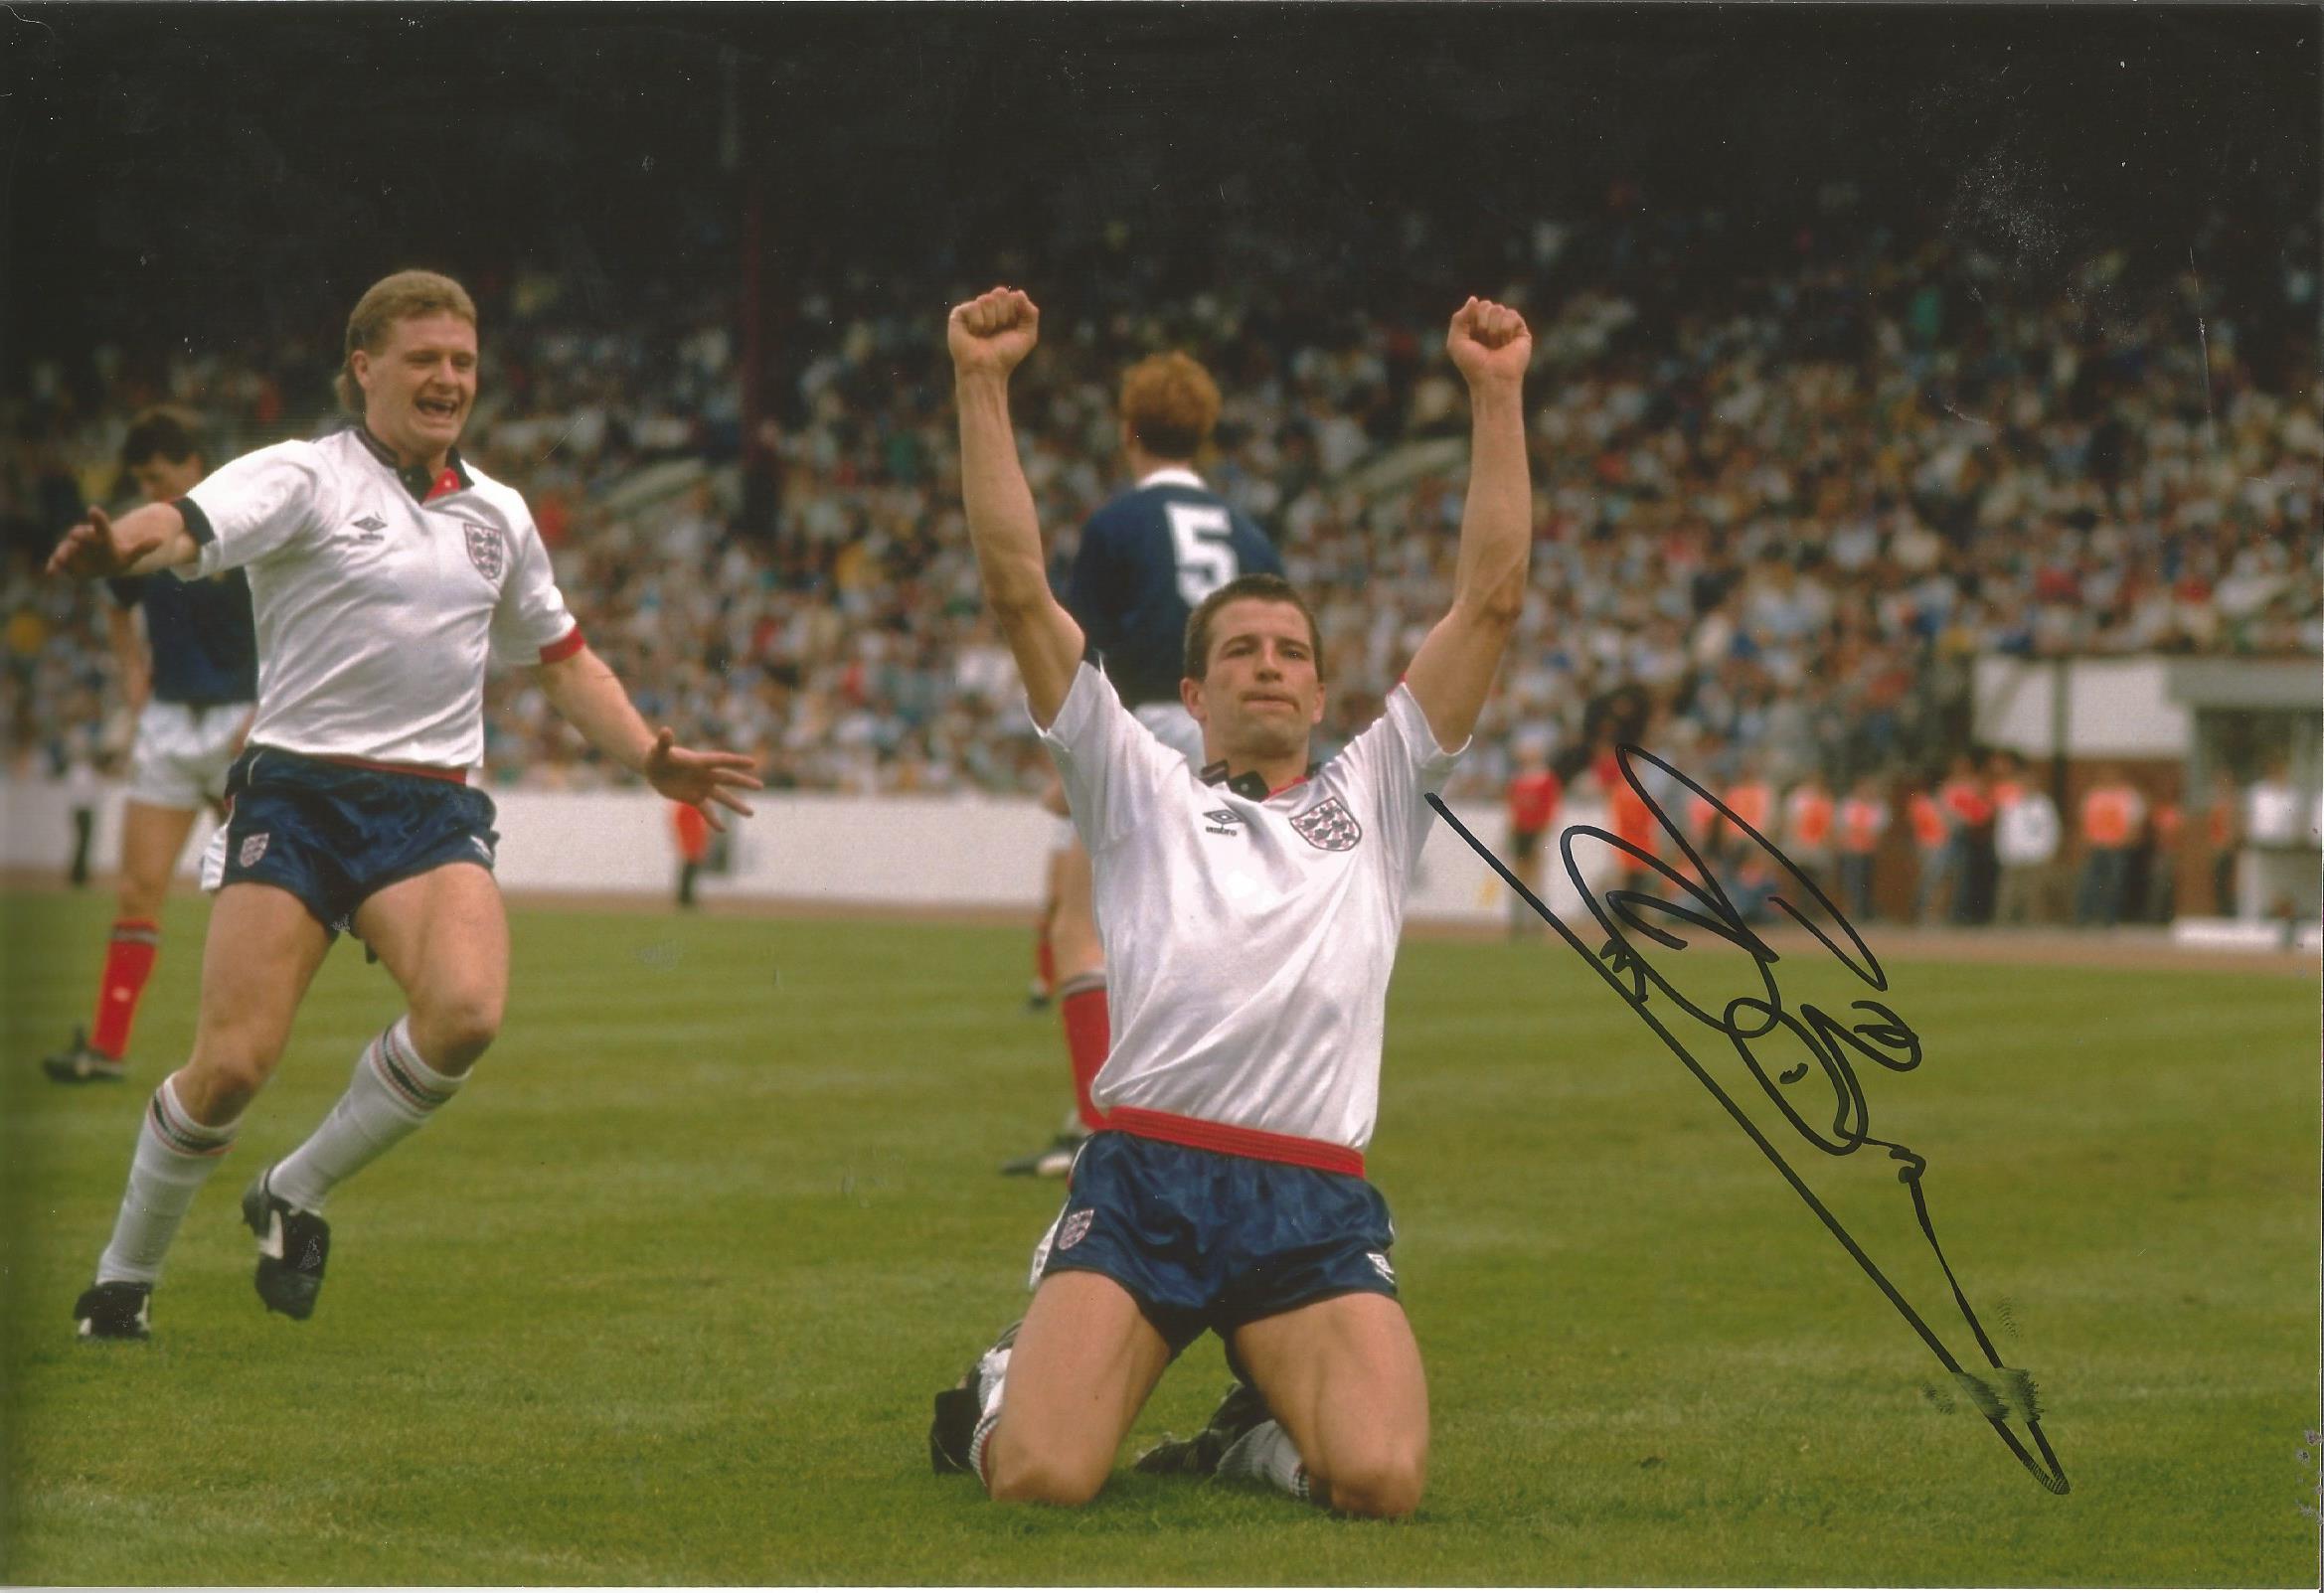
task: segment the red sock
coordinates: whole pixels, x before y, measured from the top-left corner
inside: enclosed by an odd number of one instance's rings
[[[1069,1049],[1077,1107],[1083,1126],[1094,1131],[1104,1126],[1104,1119],[1091,1100],[1091,1087],[1109,1052],[1109,1018],[1105,977],[1101,972],[1072,979],[1060,994],[1059,1007]]]
[[[1056,984],[1054,951],[1051,938],[1049,921],[1045,918],[1038,927],[1036,941],[1036,968],[1039,985],[1044,992],[1054,994]]]
[[[156,961],[160,931],[157,921],[122,919],[112,924],[90,1043],[95,1050],[112,1059],[119,1059],[125,1052],[139,1000]]]

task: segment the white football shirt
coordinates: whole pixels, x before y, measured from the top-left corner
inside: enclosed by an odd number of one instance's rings
[[[482,695],[487,662],[548,663],[578,650],[581,634],[555,582],[546,549],[520,494],[453,458],[454,486],[420,502],[383,450],[357,427],[313,441],[284,442],[235,459],[205,479],[180,501],[201,557],[177,572],[191,579],[239,566],[247,568],[258,648],[258,708],[249,740],[306,754],[449,768],[472,767],[483,754]]]
[[[1101,1110],[1157,1113],[1362,1152],[1375,1129],[1385,1005],[1411,875],[1433,815],[1423,796],[1440,789],[1459,752],[1440,749],[1409,689],[1399,684],[1380,718],[1309,778],[1260,801],[1204,782],[1182,754],[1163,745],[1132,716],[1100,673],[1084,662],[1044,740],[1062,773],[1077,829],[1094,861],[1094,907],[1106,958],[1112,1047],[1091,1093]]]
[[[1206,764],[1203,728],[1182,703],[1147,703],[1131,711],[1134,717],[1167,747],[1179,753],[1198,769]]]

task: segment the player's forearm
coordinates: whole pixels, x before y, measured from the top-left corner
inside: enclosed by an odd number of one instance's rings
[[[961,378],[956,388],[961,443],[962,491],[972,544],[989,604],[1003,618],[1051,600],[1035,505],[1019,459],[1008,406],[1006,378],[980,375]]]
[[[139,575],[193,564],[199,558],[201,548],[188,530],[182,513],[170,502],[149,503],[114,522],[114,530],[124,557],[118,575]]]
[[[1532,542],[1532,501],[1523,420],[1522,385],[1516,382],[1487,384],[1472,390],[1472,456],[1455,572],[1454,605],[1481,616],[1513,624],[1522,609]]]
[[[963,501],[988,604],[998,621],[1017,664],[1034,721],[1045,727],[1053,722],[1069,692],[1084,646],[1083,634],[1050,590],[1034,504],[1018,458],[1008,411],[1005,377],[964,375],[957,385],[962,446]]]
[[[593,746],[632,772],[642,772],[655,738],[632,704],[622,684],[607,665],[585,645],[568,658],[536,667],[535,676],[552,707]]]

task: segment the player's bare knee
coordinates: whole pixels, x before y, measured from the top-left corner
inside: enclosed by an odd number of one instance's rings
[[[182,1106],[199,1123],[215,1127],[235,1120],[260,1091],[272,1071],[275,1053],[262,1047],[212,1042],[209,1046],[198,1045],[194,1057],[172,1077],[172,1088]]]
[[[428,1064],[446,1072],[462,1072],[483,1055],[499,1034],[503,1013],[503,1000],[496,992],[453,992],[415,1006],[415,1037]]]
[[[1415,1453],[1385,1450],[1340,1463],[1327,1480],[1330,1508],[1344,1513],[1371,1517],[1394,1518],[1411,1514],[1417,1508],[1425,1484],[1425,1458]]]
[[[988,1495],[997,1504],[1040,1504],[1070,1508],[1084,1506],[1093,1499],[1105,1481],[1105,1468],[1074,1465],[1055,1456],[1000,1442],[998,1433],[984,1460]]]
[[[1422,1481],[1416,1473],[1380,1473],[1333,1479],[1329,1489],[1331,1509],[1344,1514],[1380,1518],[1396,1518],[1410,1515],[1416,1511],[1422,1491]]]

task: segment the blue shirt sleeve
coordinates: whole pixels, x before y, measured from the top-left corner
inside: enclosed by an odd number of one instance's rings
[[[1114,586],[1111,539],[1102,509],[1082,527],[1065,605],[1085,634],[1085,657],[1093,660],[1101,652],[1119,644],[1113,623],[1124,607]]]
[[[1248,517],[1238,511],[1233,514],[1239,542],[1238,551],[1243,573],[1269,573],[1280,577],[1286,573],[1278,552],[1260,528]]]

